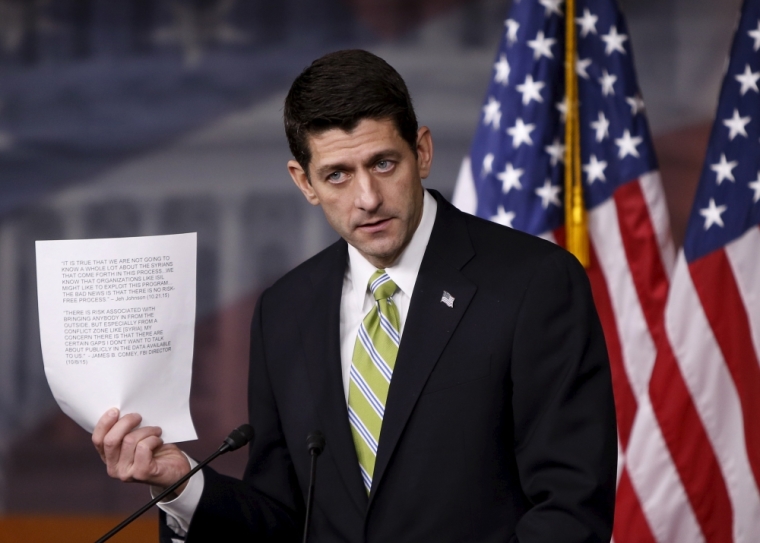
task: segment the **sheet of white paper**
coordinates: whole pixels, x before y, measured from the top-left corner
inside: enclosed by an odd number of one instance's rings
[[[118,407],[122,413],[140,413],[143,426],[160,426],[163,430],[162,438],[167,443],[191,440],[197,437],[190,415],[189,402],[192,368],[196,288],[196,233],[175,235],[106,239],[36,241],[38,302],[42,352],[46,375],[53,394],[63,411],[91,433],[98,419],[111,407]]]

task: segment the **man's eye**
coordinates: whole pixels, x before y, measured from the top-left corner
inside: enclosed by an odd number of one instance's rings
[[[343,172],[337,171],[328,175],[327,180],[330,182],[334,183],[338,183],[342,181],[343,179]]]
[[[377,162],[376,167],[378,171],[383,172],[387,172],[393,169],[394,164],[392,161],[386,160],[381,160]]]

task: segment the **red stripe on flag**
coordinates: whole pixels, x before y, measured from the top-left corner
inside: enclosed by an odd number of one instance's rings
[[[696,517],[707,542],[724,543],[733,541],[732,529],[733,513],[728,491],[715,454],[668,341],[662,341],[658,346],[658,353],[650,382],[649,393],[655,415]]]
[[[591,243],[589,250],[590,258],[590,265],[586,270],[590,281],[595,304],[601,321],[606,342],[610,363],[619,434],[623,450],[627,448],[637,408],[637,401],[624,367],[622,348],[615,316],[607,284],[599,264],[595,249]]]
[[[650,528],[630,479],[627,469],[623,470],[617,491],[613,536],[616,543],[632,542],[637,543],[657,543]]]
[[[689,264],[690,274],[709,323],[712,329],[738,393],[743,413],[743,422],[747,452],[756,483],[760,486],[760,425],[757,421],[760,416],[760,367],[753,343],[748,316],[729,261],[724,250],[718,250]]]
[[[590,265],[586,270],[591,286],[595,304],[603,329],[609,357],[619,435],[623,451],[627,448],[638,406],[636,398],[624,367],[622,349],[616,320],[607,284],[599,263],[595,248],[591,242],[589,247]],[[618,542],[655,543],[644,513],[624,465],[617,491],[615,513],[615,527],[618,532],[623,531],[628,535],[614,534],[614,539]],[[564,240],[564,229],[554,233],[558,240]],[[617,520],[620,513],[623,520]]]
[[[556,244],[566,249],[566,237],[565,226],[560,226],[562,227],[558,228],[553,232],[555,237]]]
[[[629,267],[642,309],[653,341],[657,344],[664,338],[664,312],[669,286],[669,280],[661,259],[657,237],[639,181],[635,180],[619,187],[614,195],[621,235]]]

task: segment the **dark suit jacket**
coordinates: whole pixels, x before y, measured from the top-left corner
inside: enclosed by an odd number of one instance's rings
[[[250,421],[256,432],[243,482],[205,470],[205,490],[190,527],[187,541],[300,541],[309,471],[306,435],[315,430],[323,431],[327,445],[319,460],[310,542],[418,542],[609,542],[612,526],[617,448],[615,418],[606,348],[585,272],[576,259],[560,248],[543,240],[461,213],[434,192],[439,205],[434,228],[419,271],[388,396],[371,493],[366,496],[350,431],[341,377],[339,319],[342,282],[347,263],[347,244],[341,240],[287,274],[261,296],[252,323],[249,401]],[[440,302],[444,289],[455,298],[453,309]]]

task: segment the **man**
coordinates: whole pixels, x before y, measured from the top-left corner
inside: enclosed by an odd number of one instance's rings
[[[572,256],[553,244],[459,212],[435,192],[422,189],[434,156],[430,131],[417,122],[405,84],[396,71],[378,57],[363,51],[340,51],[317,60],[296,79],[285,102],[285,129],[295,159],[287,163],[291,176],[310,204],[321,206],[329,223],[343,238],[286,275],[260,297],[252,322],[248,412],[256,433],[242,482],[205,469],[172,501],[163,505],[174,533],[187,535],[187,541],[299,541],[310,469],[305,436],[322,430],[327,444],[319,463],[310,541],[383,542],[609,542],[612,525],[616,459],[616,430],[606,349],[584,270]],[[166,487],[191,468],[176,446],[162,445],[159,428],[138,428],[138,415],[104,414],[92,437],[112,476]]]

